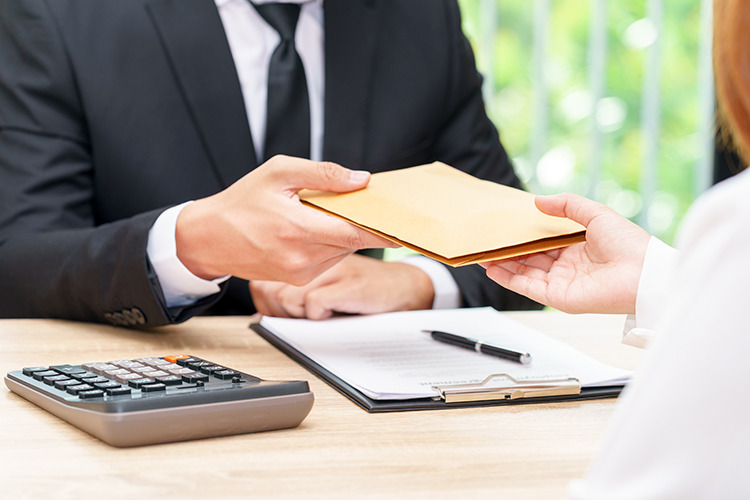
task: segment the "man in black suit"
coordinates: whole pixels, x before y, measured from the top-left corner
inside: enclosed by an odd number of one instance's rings
[[[328,220],[299,204],[294,193],[304,187],[349,190],[363,186],[367,179],[350,179],[348,171],[330,164],[262,155],[252,89],[243,57],[252,57],[255,46],[237,48],[247,33],[227,25],[241,20],[235,12],[258,17],[245,0],[133,0],[122,2],[8,0],[0,4],[0,317],[54,317],[122,324],[154,326],[182,321],[200,312],[249,314],[255,311],[245,278],[257,282],[254,293],[266,312],[305,316],[284,308],[275,281],[303,285],[338,261],[326,274],[361,268],[362,256],[343,257],[353,249],[385,245],[383,241]],[[461,33],[458,6],[454,0],[313,0],[300,9],[319,24],[321,85],[311,84],[312,157],[375,173],[440,160],[484,179],[520,186],[484,108],[470,45]],[[195,278],[214,285],[218,293],[165,297],[166,286],[151,251],[154,225],[172,208],[191,199],[195,203],[179,207],[171,226],[173,257]],[[478,266],[448,270],[460,292],[460,306],[529,307],[529,303],[496,287]],[[423,272],[403,271],[399,263],[367,263],[362,275],[390,275],[406,289],[425,289]],[[362,306],[370,297],[363,294],[352,312],[374,312]]]

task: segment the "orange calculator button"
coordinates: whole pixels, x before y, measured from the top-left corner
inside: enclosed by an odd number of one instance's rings
[[[177,359],[183,359],[190,358],[190,355],[181,354],[180,355],[176,355],[164,356],[164,359],[172,363],[175,363]]]

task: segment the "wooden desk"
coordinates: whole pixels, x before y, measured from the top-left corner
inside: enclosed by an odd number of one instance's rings
[[[48,320],[0,320],[0,370],[3,374],[22,367],[189,353],[270,379],[308,379],[317,401],[309,417],[296,429],[126,449],[114,449],[13,394],[0,389],[0,498],[97,498],[167,499],[172,498],[344,498],[490,498],[555,499],[563,496],[568,481],[583,475],[598,449],[616,400],[385,414],[366,413],[249,330],[247,317],[194,318],[185,324],[141,332],[105,326]],[[633,369],[642,352],[619,343],[624,318],[615,316],[571,316],[555,312],[517,312],[509,315],[615,366]]]

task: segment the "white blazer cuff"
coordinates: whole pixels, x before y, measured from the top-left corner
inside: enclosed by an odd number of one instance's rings
[[[671,281],[671,276],[676,266],[679,255],[678,251],[657,238],[652,236],[649,242],[639,282],[636,301],[635,327],[650,329],[654,329],[661,315],[667,300],[668,291],[665,285]]]

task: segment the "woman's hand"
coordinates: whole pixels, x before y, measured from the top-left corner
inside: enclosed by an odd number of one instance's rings
[[[587,227],[586,241],[566,248],[497,261],[483,263],[489,277],[504,287],[544,304],[569,313],[634,313],[639,279],[650,237],[646,231],[605,206],[582,197],[568,193],[554,196],[537,196],[535,202],[540,211],[549,215],[569,218]]]

